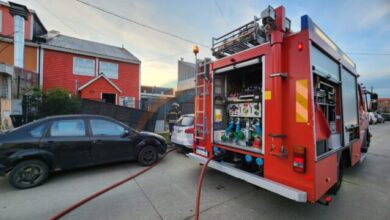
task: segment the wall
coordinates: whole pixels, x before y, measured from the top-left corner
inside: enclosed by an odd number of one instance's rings
[[[9,12],[9,8],[5,6],[0,6],[0,10],[2,11],[2,29],[0,33],[0,34],[8,36],[13,36],[14,28],[14,20],[12,16]],[[30,28],[31,22],[31,13],[29,13],[27,17],[29,18],[26,20],[25,21],[25,39],[30,40],[31,40],[31,26]]]
[[[80,87],[95,77],[90,76],[86,76],[76,75],[73,74],[73,56],[96,59],[93,57],[89,57],[51,50],[45,49],[43,57],[44,57],[43,68],[44,66],[43,75],[43,89],[46,90],[57,87],[65,88],[73,94],[76,94],[76,80],[77,82],[77,87]],[[130,96],[135,97],[136,100],[139,100],[139,65],[113,61],[107,60],[102,60],[119,64],[119,72],[118,79],[109,79],[113,82],[124,92],[120,96]]]
[[[177,86],[177,91],[181,91],[189,89],[191,89],[195,88],[195,77],[191,77],[193,78],[190,78],[183,80],[178,81]]]
[[[0,99],[0,130],[7,130],[12,127],[12,122],[9,116],[11,113],[11,100],[7,99]]]
[[[25,46],[24,53],[24,69],[26,69],[33,72],[37,72],[37,47]],[[0,63],[3,63],[13,65],[14,63],[14,47],[12,43],[4,42],[0,42]]]
[[[103,78],[100,78],[85,88],[80,92],[80,97],[86,99],[90,99],[99,101],[101,98],[102,93],[116,94],[116,104],[118,104],[119,100],[119,96],[123,94],[119,94],[119,91],[117,90],[111,85]]]
[[[390,112],[390,98],[381,98],[383,99],[378,99],[378,110],[381,112]]]

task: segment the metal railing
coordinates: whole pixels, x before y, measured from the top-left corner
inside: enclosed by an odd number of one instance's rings
[[[263,28],[259,23],[260,18],[254,16],[254,20],[248,23],[237,28],[230,32],[225,34],[220,37],[212,39],[212,49],[213,55],[217,58],[221,58],[241,51],[261,44],[268,41],[267,36]]]

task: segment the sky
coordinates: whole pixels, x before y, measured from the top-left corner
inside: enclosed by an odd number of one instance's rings
[[[329,0],[325,1],[313,0],[278,1],[243,0],[107,0],[82,0],[127,18],[155,27],[200,44],[210,46],[212,37],[217,37],[252,20],[254,16],[260,16],[261,11],[269,5],[276,7],[283,4],[286,9],[286,15],[291,19],[293,31],[300,31],[300,17],[306,14],[344,51],[349,55],[356,64],[360,76],[359,81],[364,83],[367,89],[373,87],[380,97],[390,97],[390,0]],[[63,34],[117,46],[123,46],[142,61],[141,70],[141,85],[176,87],[177,77],[177,63],[180,58],[190,62],[194,61],[194,56],[191,49],[193,44],[154,31],[89,7],[75,0],[13,0],[35,10],[47,29],[59,31]],[[211,57],[210,48],[200,46],[199,57]]]

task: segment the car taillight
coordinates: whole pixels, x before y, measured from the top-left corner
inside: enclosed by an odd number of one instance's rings
[[[194,130],[194,128],[187,128],[186,130],[185,128],[185,133],[188,134],[193,134]]]
[[[303,173],[305,172],[306,164],[306,149],[303,147],[299,146],[295,146],[294,148],[293,157],[293,167],[294,171],[301,173]]]

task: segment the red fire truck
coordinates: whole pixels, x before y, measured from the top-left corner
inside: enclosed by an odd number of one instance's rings
[[[328,193],[336,193],[340,187],[344,169],[364,160],[371,139],[368,128],[368,116],[363,91],[357,80],[356,64],[306,15],[301,17],[301,29],[298,33],[291,30],[291,22],[285,15],[285,8],[281,6],[277,8],[268,7],[262,12],[260,17],[218,38],[213,38],[212,52],[216,59],[197,60],[194,135],[193,153],[188,156],[202,164],[211,158],[210,167],[238,178],[298,202],[315,202],[323,198]]]

